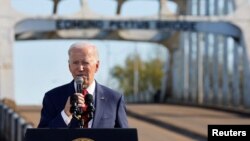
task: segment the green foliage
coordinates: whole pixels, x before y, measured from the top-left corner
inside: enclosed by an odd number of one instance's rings
[[[138,91],[141,92],[149,91],[149,89],[155,91],[160,88],[161,84],[161,80],[163,76],[163,61],[158,58],[152,59],[148,61],[143,61],[138,54],[133,56],[132,55],[127,57],[125,62],[125,66],[122,66],[118,65],[113,67],[111,73],[111,74],[114,78],[118,80],[119,84],[119,88],[123,91],[125,95],[130,95],[134,93],[134,83],[136,83],[135,78],[137,75],[138,79],[138,84],[137,82],[138,87]],[[139,72],[136,74],[134,73]]]

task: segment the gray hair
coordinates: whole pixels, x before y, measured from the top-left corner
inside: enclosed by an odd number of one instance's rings
[[[97,48],[94,44],[87,42],[77,42],[73,44],[72,44],[69,49],[68,51],[68,55],[70,58],[70,54],[72,50],[72,49],[76,49],[76,48],[80,49],[85,48],[87,47],[92,49],[93,51],[94,56],[95,60],[95,61],[99,61],[99,54]]]

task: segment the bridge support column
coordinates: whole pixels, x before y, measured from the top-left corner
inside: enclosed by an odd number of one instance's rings
[[[224,40],[223,53],[223,71],[222,75],[224,76],[222,76],[223,82],[222,80],[223,84],[222,89],[223,105],[228,106],[229,102],[229,98],[228,83],[228,39],[225,35],[223,39]]]
[[[187,6],[186,8],[187,10],[186,9],[187,13],[186,11],[187,15],[192,15],[192,8],[193,8],[192,4],[192,0],[187,0]]]
[[[194,91],[193,93],[194,87],[194,80],[193,82],[194,78],[194,72],[193,74],[194,70],[193,55],[193,37],[192,39],[193,33],[191,32],[189,32],[189,44],[188,42],[189,46],[189,59],[188,57],[189,63],[189,100],[193,102],[193,97]]]
[[[244,76],[243,80],[244,78],[243,91],[243,102],[245,107],[249,108],[250,106],[250,97],[249,99],[250,95],[249,97],[250,87],[249,88],[250,84],[250,67],[248,58],[247,54],[246,49],[247,48],[243,47],[243,57],[244,55],[243,62],[244,65],[243,70],[244,68],[243,72],[244,70],[243,74],[244,72]]]
[[[0,27],[0,57],[1,55],[0,62],[0,99],[5,98],[14,99],[14,87],[13,70],[13,65],[12,52],[12,48],[14,40],[14,37],[13,28]]]
[[[170,15],[172,15],[172,11],[171,13],[170,11],[167,7],[167,1],[165,0],[160,0],[159,11],[159,17],[161,18],[166,17]]]
[[[203,78],[203,56],[204,42],[203,40],[204,34],[200,33],[196,33],[198,34],[197,37],[198,41],[197,39],[197,57],[198,73],[198,94],[197,92],[198,98],[198,102],[199,104],[203,104],[203,99],[204,95],[203,90],[203,81],[204,83]]]
[[[232,100],[233,100],[232,102],[234,106],[239,106],[240,102],[239,84],[239,70],[238,66],[239,62],[239,54],[238,49],[239,51],[238,46],[239,48],[238,43],[237,45],[234,41],[233,50],[233,72],[232,76],[233,90]]]
[[[218,100],[219,89],[218,84],[218,63],[219,65],[218,58],[218,35],[213,35],[213,47],[214,45],[213,52],[213,63],[214,61],[213,66],[213,94],[212,98],[213,96],[212,101],[213,99],[212,103],[214,104],[217,104]]]
[[[206,104],[209,103],[210,93],[210,75],[209,58],[210,60],[209,53],[209,35],[210,34],[206,33],[204,38],[205,42],[204,51],[204,101]]]
[[[13,62],[12,49],[14,41],[14,28],[15,24],[23,18],[23,15],[20,14],[13,10],[11,6],[11,1],[7,0],[1,0],[0,3],[0,99],[5,98],[11,99],[14,100],[14,91]]]
[[[173,96],[173,77],[172,72],[173,72],[172,68],[173,70],[174,58],[174,50],[170,49],[169,50],[169,62],[167,74],[168,78],[167,76],[167,83],[164,99],[164,101],[166,101]]]
[[[188,84],[189,80],[189,74],[188,76],[189,70],[188,54],[188,32],[183,32],[182,35],[183,33],[183,38],[181,39],[182,41],[181,40],[182,44],[183,56],[183,99],[184,101],[188,101],[188,97],[189,83]]]
[[[194,32],[193,35],[192,39],[193,41],[193,63],[194,67],[193,72],[193,84],[194,82],[193,88],[194,86],[193,91],[193,96],[192,101],[195,103],[197,103],[198,99],[198,78],[199,80],[198,76],[199,78],[198,71],[198,66],[199,68],[198,64],[199,60],[198,59],[198,32]]]
[[[239,42],[243,47],[245,51],[246,55],[246,60],[248,63],[244,66],[248,67],[248,68],[244,70],[248,72],[245,72],[245,74],[249,74],[245,76],[245,82],[244,86],[248,89],[249,89],[250,85],[250,77],[249,73],[250,67],[250,41],[250,18],[249,14],[245,14],[249,12],[250,5],[248,0],[234,0],[236,8],[241,7],[233,14],[228,17],[230,19],[234,19],[233,22],[235,24],[241,29],[242,33],[242,37],[240,37],[240,41]],[[244,107],[249,108],[250,108],[250,97],[249,90],[248,93],[244,93],[243,98],[244,103]]]
[[[180,91],[180,99],[183,100],[184,100],[185,86],[185,65],[186,67],[185,62],[185,53],[186,55],[185,50],[184,44],[185,39],[184,41],[185,37],[185,33],[183,32],[181,32],[180,35],[179,47],[181,51],[180,56],[181,61],[180,64],[180,85],[181,83],[180,88],[181,86]]]

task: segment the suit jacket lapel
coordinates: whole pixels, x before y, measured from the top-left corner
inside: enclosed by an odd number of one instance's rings
[[[93,126],[91,127],[96,128],[97,128],[100,120],[103,114],[103,112],[105,108],[105,104],[107,100],[107,98],[105,97],[103,89],[102,89],[98,83],[96,83],[95,96],[95,114],[93,122]]]
[[[67,92],[68,96],[70,96],[74,94],[75,92],[74,84],[74,80],[72,80],[69,84],[69,86]]]

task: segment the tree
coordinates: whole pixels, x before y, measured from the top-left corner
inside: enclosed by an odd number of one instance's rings
[[[134,77],[138,77],[138,83],[136,84],[138,87],[138,92],[147,92],[151,90],[153,93],[161,87],[161,80],[164,74],[163,73],[163,61],[158,58],[152,59],[147,61],[143,61],[138,54],[134,55],[131,55],[127,57],[125,62],[125,66],[123,66],[117,65],[112,68],[111,74],[114,78],[118,80],[119,84],[119,88],[123,91],[125,95],[130,95],[134,93],[134,84],[136,83],[135,79],[137,79]],[[138,75],[134,75],[136,70]]]

